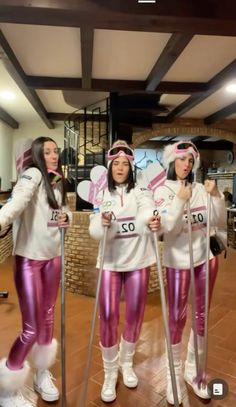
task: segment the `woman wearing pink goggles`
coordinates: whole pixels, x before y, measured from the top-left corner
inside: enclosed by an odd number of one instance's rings
[[[123,155],[129,159],[127,160],[134,160],[134,151],[129,147],[121,144],[117,144],[119,145],[116,145],[109,150],[107,154],[107,158],[108,160],[112,160],[121,155]]]

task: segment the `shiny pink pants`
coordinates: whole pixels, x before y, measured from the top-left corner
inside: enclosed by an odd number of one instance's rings
[[[119,309],[122,287],[124,287],[125,313],[125,321],[122,335],[125,340],[129,342],[135,343],[139,336],[143,320],[147,293],[150,270],[149,268],[142,268],[144,269],[126,272],[116,272],[108,270],[103,270],[101,285],[99,302],[100,310],[100,340],[103,347],[111,347],[117,343],[118,337]]]
[[[54,309],[60,281],[61,258],[57,257],[50,260],[32,260],[19,256],[15,256],[14,273],[15,284],[18,296],[22,319],[22,331],[20,335],[15,341],[10,351],[7,362],[8,367],[15,370],[20,369],[23,365],[24,361],[35,342],[41,345],[46,345],[51,343],[53,336],[54,314]]]
[[[183,330],[186,322],[187,314],[187,304],[190,282],[190,269],[182,269],[166,268],[167,274],[167,289],[168,297],[169,319],[169,326],[171,339],[171,343],[174,344],[181,342]],[[205,263],[194,268],[196,300],[196,316],[197,335],[204,336],[205,306],[205,287],[206,265]],[[215,257],[209,261],[209,305],[212,295],[213,289],[217,274],[218,268],[218,258]]]

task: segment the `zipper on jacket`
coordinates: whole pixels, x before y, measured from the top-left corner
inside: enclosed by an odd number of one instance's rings
[[[118,191],[117,189],[117,192],[120,197],[121,205],[122,208],[124,204],[123,197],[123,192],[124,188],[122,186],[121,188],[121,195]]]

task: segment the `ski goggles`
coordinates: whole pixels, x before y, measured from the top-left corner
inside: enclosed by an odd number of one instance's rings
[[[130,148],[126,146],[122,145],[115,145],[117,146],[113,147],[109,150],[108,149],[107,158],[108,160],[112,160],[116,158],[121,155],[124,155],[127,159],[132,160],[134,160],[134,151]]]
[[[191,142],[190,141],[184,142],[185,141],[180,141],[180,142],[176,144],[175,149],[175,153],[184,153],[191,152],[191,149],[195,157],[197,157],[199,156],[199,152],[195,145]]]

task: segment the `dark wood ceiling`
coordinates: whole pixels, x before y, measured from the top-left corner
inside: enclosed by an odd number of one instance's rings
[[[57,77],[38,75],[27,75],[3,32],[0,32],[0,46],[4,55],[9,72],[26,97],[44,122],[50,128],[54,128],[53,120],[67,117],[63,112],[48,112],[38,96],[37,90],[85,91],[92,92],[98,91],[109,92],[115,92],[119,95],[130,93],[146,96],[146,100],[156,95],[158,101],[162,94],[175,95],[188,94],[188,98],[164,115],[160,108],[147,105],[140,110],[143,115],[145,128],[147,115],[152,123],[172,123],[215,93],[227,82],[235,78],[236,72],[236,58],[205,82],[199,81],[165,81],[163,78],[180,56],[185,48],[189,45],[195,35],[228,36],[236,36],[236,2],[229,0],[220,1],[212,0],[200,0],[196,1],[184,0],[158,0],[153,4],[141,4],[136,0],[114,1],[116,0],[48,1],[0,0],[0,23],[23,24],[64,27],[80,27],[80,41],[82,73],[81,77]],[[140,32],[171,33],[170,38],[155,62],[147,77],[143,80],[98,79],[93,77],[93,70],[94,34],[96,29],[117,30]],[[236,113],[236,101],[214,111],[203,119],[204,124],[210,126]],[[19,123],[0,107],[0,118],[14,128],[18,127]],[[236,132],[235,121],[232,120],[231,130]]]

